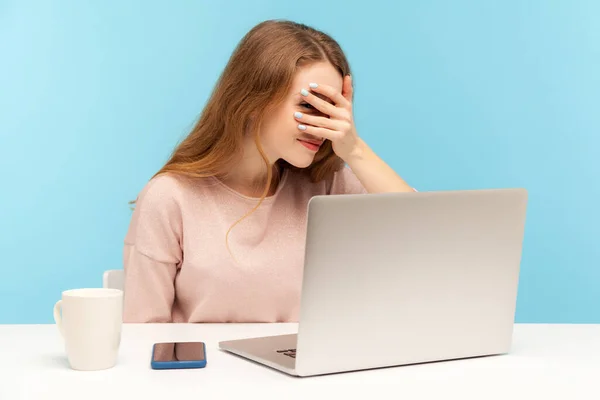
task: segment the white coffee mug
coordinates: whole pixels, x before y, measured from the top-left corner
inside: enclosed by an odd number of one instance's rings
[[[61,300],[54,305],[54,319],[64,339],[67,358],[72,369],[86,371],[101,370],[111,368],[116,365],[121,338],[123,305],[123,292],[117,289],[99,288],[86,288],[63,291]]]

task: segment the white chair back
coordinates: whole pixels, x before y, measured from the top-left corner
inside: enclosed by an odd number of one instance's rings
[[[124,270],[106,270],[103,275],[103,288],[108,288],[115,289],[124,290]]]

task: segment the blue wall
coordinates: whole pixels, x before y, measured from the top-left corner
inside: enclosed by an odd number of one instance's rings
[[[121,248],[130,215],[128,204],[194,123],[216,79],[237,42],[251,26],[267,18],[290,18],[328,31],[340,41],[350,57],[356,82],[356,117],[360,135],[409,182],[422,190],[521,187],[529,188],[530,203],[517,311],[517,322],[600,322],[599,204],[600,138],[600,1],[477,1],[373,2],[351,5],[346,1],[275,1],[167,2],[126,1],[82,2],[0,1],[0,157],[2,181],[0,236],[2,276],[0,280],[0,323],[51,323],[51,309],[63,289],[101,285],[102,270],[121,267]]]

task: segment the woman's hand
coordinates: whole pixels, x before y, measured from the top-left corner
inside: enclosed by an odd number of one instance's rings
[[[333,104],[326,101],[306,89],[302,89],[301,94],[306,102],[310,104],[324,116],[314,115],[301,115],[295,114],[295,119],[299,122],[298,129],[314,137],[329,139],[332,143],[335,153],[348,164],[354,173],[369,193],[396,192],[411,192],[415,190],[410,186],[389,166],[358,136],[353,118],[352,103],[352,96],[353,90],[350,76],[345,76],[343,83],[342,94],[331,86],[311,83],[309,86],[312,92],[319,94],[330,99]]]
[[[295,118],[299,122],[298,129],[312,136],[330,140],[335,153],[346,162],[358,152],[363,143],[359,137],[353,120],[352,101],[352,87],[351,76],[344,76],[342,94],[331,86],[314,83],[309,84],[310,90],[302,89],[301,94],[307,103],[311,104],[315,109],[328,117],[295,113]],[[332,100],[334,104],[328,102],[315,95],[311,91],[322,95]]]

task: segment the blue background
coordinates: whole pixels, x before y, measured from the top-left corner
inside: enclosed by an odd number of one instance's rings
[[[235,45],[252,26],[265,19],[285,18],[307,23],[332,34],[348,53],[354,73],[356,97],[355,108],[359,133],[402,177],[421,190],[527,187],[530,199],[516,322],[600,323],[599,205],[600,131],[600,1],[428,1],[397,3],[370,1],[351,5],[346,1],[239,1],[212,2],[83,1],[0,1],[0,158],[2,179],[0,238],[2,275],[0,282],[0,323],[52,323],[51,309],[63,289],[100,286],[102,271],[122,267],[122,246],[130,215],[129,203],[194,123]]]

